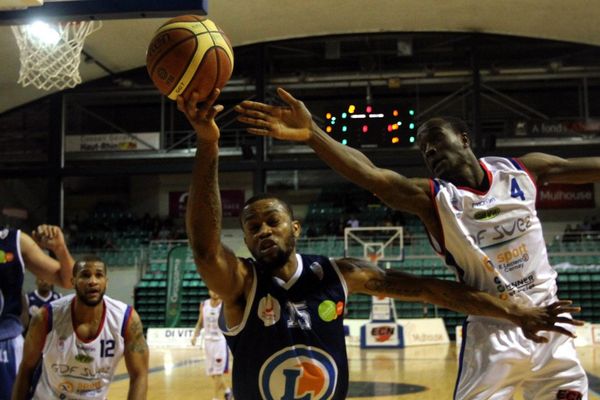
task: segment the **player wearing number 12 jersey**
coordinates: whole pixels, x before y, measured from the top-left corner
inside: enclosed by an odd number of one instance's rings
[[[147,390],[148,351],[139,317],[132,307],[104,295],[107,281],[105,265],[99,258],[91,257],[75,263],[73,274],[73,283],[76,293],[62,298],[46,306],[33,319],[25,341],[24,355],[13,393],[13,399],[24,399],[31,395],[33,399],[59,398],[64,399],[105,399],[117,365],[124,355],[130,379],[128,399],[145,399]],[[40,369],[35,370],[41,360]]]

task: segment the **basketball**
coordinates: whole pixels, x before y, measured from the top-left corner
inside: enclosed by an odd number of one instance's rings
[[[173,101],[180,95],[187,99],[194,90],[200,94],[200,101],[205,100],[215,88],[223,88],[231,76],[234,62],[233,51],[229,40],[221,29],[211,20],[201,16],[191,15],[174,17],[158,28],[151,41],[147,50],[146,65],[150,77],[159,91]]]

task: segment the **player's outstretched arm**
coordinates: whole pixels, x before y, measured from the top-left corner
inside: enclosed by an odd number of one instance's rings
[[[34,372],[38,364],[42,357],[42,352],[45,342],[47,331],[47,320],[48,316],[47,309],[44,307],[37,313],[32,318],[29,326],[23,349],[23,356],[13,388],[11,400],[24,400],[28,398],[28,393],[31,385]]]
[[[241,298],[244,292],[244,280],[248,271],[240,260],[236,258],[235,254],[221,243],[221,222],[222,214],[218,178],[218,165],[219,147],[218,143],[220,132],[215,120],[216,115],[224,108],[220,105],[214,105],[220,92],[217,88],[204,103],[198,104],[198,93],[193,93],[187,102],[181,96],[177,100],[178,109],[183,112],[194,129],[197,136],[197,146],[186,212],[186,224],[188,237],[198,271],[208,287],[219,295],[226,303],[237,301]]]
[[[549,183],[588,183],[600,181],[600,157],[571,158],[567,159],[543,153],[529,153],[519,159],[534,176],[538,184]]]
[[[132,310],[132,314],[127,329],[125,339],[125,346],[124,355],[126,366],[130,379],[128,395],[128,400],[146,400],[147,392],[149,357],[149,350],[143,332],[142,324],[139,316],[135,310]]]
[[[283,107],[269,105],[257,102],[245,101],[236,106],[235,110],[239,113],[238,120],[250,126],[247,131],[255,135],[268,136],[283,140],[303,142],[310,146],[321,159],[327,163],[330,167],[350,181],[377,195],[380,199],[393,208],[413,213],[421,217],[424,212],[432,211],[432,204],[429,195],[429,181],[425,179],[409,179],[393,171],[376,167],[364,154],[357,150],[336,141],[320,129],[313,120],[310,112],[302,102],[283,89],[279,88],[278,93],[287,106]]]
[[[39,225],[30,236],[21,231],[20,240],[20,245],[26,268],[30,270],[34,275],[43,279],[48,282],[67,288],[72,288],[72,270],[75,262],[68,249],[62,231],[58,226],[48,225]],[[42,248],[52,251],[57,259],[57,261],[43,252]]]
[[[571,307],[571,301],[559,301],[545,307],[525,307],[519,306],[510,301],[505,301],[487,293],[478,290],[467,285],[445,280],[422,278],[401,272],[388,270],[384,271],[367,261],[355,259],[345,258],[336,261],[346,281],[350,292],[390,297],[406,301],[420,301],[435,304],[461,313],[498,318],[508,320],[521,327],[526,337],[536,342],[547,342],[547,338],[537,335],[539,330],[553,331],[573,337],[573,333],[555,324],[562,323],[580,325],[584,322],[558,315],[563,313],[580,312],[580,307]]]

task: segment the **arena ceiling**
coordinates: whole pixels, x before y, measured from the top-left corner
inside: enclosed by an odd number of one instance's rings
[[[209,0],[206,7],[209,17],[218,23],[236,46],[294,38],[365,33],[428,32],[470,32],[489,33],[555,40],[600,46],[600,3],[594,0],[509,0],[505,1],[487,0],[346,0],[342,1],[324,0]],[[110,1],[106,0],[46,0],[44,6],[30,8],[22,12],[0,11],[0,60],[3,72],[0,76],[0,113],[49,94],[33,88],[23,88],[16,83],[19,69],[18,49],[9,25],[22,21],[33,13],[42,13],[55,5],[55,18],[87,18],[91,16],[104,20],[104,27],[86,40],[85,51],[99,63],[81,62],[80,71],[84,82],[108,76],[109,71],[116,74],[143,66],[147,45],[155,29],[169,16],[194,12],[202,8],[206,2],[185,0]],[[30,3],[42,0],[0,0],[0,9],[20,3]]]

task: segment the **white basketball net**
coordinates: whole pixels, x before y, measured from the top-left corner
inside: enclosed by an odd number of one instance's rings
[[[20,61],[21,65],[18,82],[24,87],[32,85],[39,89],[46,90],[56,89],[61,90],[74,87],[81,82],[79,67],[84,42],[86,37],[101,28],[103,21],[80,21],[54,24],[36,23],[41,25],[28,25],[12,26],[12,30],[17,42],[20,53]]]

